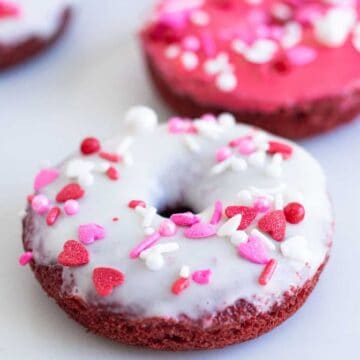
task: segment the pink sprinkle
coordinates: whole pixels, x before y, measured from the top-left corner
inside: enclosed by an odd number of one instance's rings
[[[128,203],[128,207],[132,209],[134,209],[139,206],[144,207],[142,208],[146,208],[146,203],[144,201],[140,200],[132,200]]]
[[[317,56],[317,51],[313,48],[306,46],[298,46],[287,50],[287,56],[291,64],[298,66],[306,65],[314,61]]]
[[[220,221],[222,217],[222,211],[223,207],[222,202],[218,200],[218,201],[215,202],[214,211],[211,218],[210,223],[210,224],[215,225],[217,225]]]
[[[214,114],[208,113],[206,114],[205,114],[201,116],[201,120],[206,121],[212,122],[216,122],[216,116]]]
[[[205,269],[207,270],[203,270],[195,271],[192,275],[192,280],[197,283],[203,285],[209,284],[211,279],[212,273],[213,272],[209,269]]]
[[[184,213],[180,213],[171,215],[170,218],[176,225],[181,226],[191,226],[199,222],[200,220],[197,216],[190,212],[186,212]]]
[[[159,232],[155,232],[155,233],[147,237],[135,247],[131,250],[130,254],[130,258],[134,259],[138,258],[143,251],[149,248],[155,244],[160,238],[161,237]]]
[[[186,50],[195,52],[199,50],[200,46],[200,42],[198,38],[195,36],[190,35],[188,36],[187,36],[183,39],[182,44],[183,48]]]
[[[39,195],[34,196],[31,202],[31,206],[34,211],[39,214],[43,214],[47,212],[49,210],[50,206],[50,202],[46,196],[41,194]]]
[[[267,264],[270,260],[267,254],[267,251],[265,246],[261,240],[261,239],[255,236],[250,236],[247,242],[245,243],[241,243],[238,245],[237,250],[240,256],[254,263],[259,264]]]
[[[176,225],[173,221],[169,220],[166,220],[162,221],[159,227],[159,231],[160,235],[165,237],[169,237],[173,236],[176,232]]]
[[[322,16],[323,11],[324,11],[321,5],[319,4],[308,4],[310,5],[306,5],[300,6],[296,12],[295,16],[295,20],[301,23],[306,25],[310,25],[314,23],[316,19]]]
[[[241,137],[230,142],[230,146],[235,147],[237,148],[240,154],[244,155],[248,155],[256,151],[256,147],[252,137],[250,136],[243,136],[245,137]]]
[[[59,171],[56,169],[50,168],[46,168],[48,169],[42,169],[36,176],[34,182],[34,187],[35,191],[37,191],[55,181],[59,176]]]
[[[229,147],[225,146],[226,147],[221,147],[221,148],[217,150],[216,155],[216,161],[218,162],[222,162],[229,158],[232,154],[232,150]]]
[[[31,251],[27,251],[29,252],[24,252],[19,258],[19,263],[21,266],[25,266],[26,265],[33,259],[33,255]]]
[[[77,214],[79,210],[79,203],[75,200],[67,200],[64,205],[64,210],[66,215],[71,216]]]
[[[211,224],[201,223],[197,223],[184,230],[184,236],[191,239],[200,239],[210,237],[215,235],[216,233],[216,228],[215,226]]]
[[[258,280],[259,284],[263,286],[266,286],[271,279],[276,269],[277,265],[277,260],[275,259],[271,259],[266,265],[261,274]]]
[[[204,50],[206,56],[209,57],[213,57],[216,55],[217,51],[216,45],[211,34],[208,32],[203,32],[201,35],[201,43]]]
[[[90,244],[94,242],[96,240],[100,240],[106,237],[106,230],[101,226],[94,223],[90,223],[88,224],[84,224],[79,226],[78,229],[78,233],[79,239],[82,243],[86,244]]]
[[[196,131],[191,121],[189,120],[185,120],[181,118],[177,117],[172,117],[174,118],[169,119],[168,126],[168,131],[173,134],[191,133],[195,133]]]
[[[159,20],[159,24],[161,24],[173,29],[182,29],[185,25],[187,20],[186,13],[184,12],[172,12],[170,13],[164,13]]]
[[[260,197],[255,198],[253,205],[254,208],[257,212],[264,213],[270,210],[270,203],[269,199],[263,196],[258,196]]]

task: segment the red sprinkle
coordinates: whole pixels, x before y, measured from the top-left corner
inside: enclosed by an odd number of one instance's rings
[[[284,143],[276,142],[278,141],[269,141],[269,149],[266,151],[270,154],[274,154],[279,153],[283,156],[284,159],[288,159],[292,156],[293,150],[294,149],[290,146]]]
[[[60,190],[56,197],[56,201],[62,203],[67,201],[68,200],[76,200],[84,196],[85,191],[83,190],[79,184],[74,183],[70,183],[64,187]]]
[[[0,19],[3,18],[12,17],[16,17],[20,15],[21,11],[19,6],[5,1],[0,1]]]
[[[47,215],[46,219],[47,225],[51,226],[55,223],[57,219],[60,215],[61,213],[61,209],[58,207],[55,207],[51,208]]]
[[[190,284],[190,280],[189,278],[179,277],[173,284],[171,290],[174,295],[178,295],[182,292],[187,288],[188,288]]]
[[[99,151],[101,147],[98,139],[91,137],[84,139],[81,144],[80,149],[83,155],[90,155],[95,153]]]
[[[34,196],[35,195],[31,194],[27,196],[27,201],[30,205],[31,204],[34,197]]]
[[[263,286],[267,285],[268,283],[271,279],[275,271],[277,266],[277,262],[275,259],[271,259],[265,266],[258,280],[259,284]]]
[[[118,217],[114,217],[113,216],[112,221],[115,222],[119,221],[119,218]]]
[[[230,206],[225,209],[225,214],[228,218],[232,218],[236,215],[241,214],[242,216],[241,222],[238,228],[238,230],[245,230],[253,222],[257,215],[257,211],[254,209],[250,207],[244,206]]]
[[[128,203],[128,207],[132,209],[134,209],[138,206],[140,206],[144,208],[146,208],[146,203],[144,201],[140,200],[132,200]]]
[[[259,229],[264,232],[270,235],[273,239],[277,241],[281,241],[285,239],[286,225],[286,220],[283,211],[279,210],[275,210],[267,214],[259,220],[258,225]]]
[[[100,152],[99,155],[99,157],[105,160],[112,162],[117,163],[121,160],[121,156],[118,155],[113,153],[104,152]]]
[[[113,288],[122,284],[125,278],[123,273],[115,269],[111,268],[102,267],[98,267],[93,270],[93,276],[92,276],[95,289],[98,295],[104,297],[109,296],[113,292]]]
[[[111,165],[107,171],[106,172],[106,176],[107,174],[108,178],[114,181],[118,180],[120,175],[118,170],[114,167],[112,166]]]
[[[301,222],[304,219],[305,215],[305,210],[303,205],[299,203],[295,202],[291,202],[293,203],[289,203],[284,209],[284,211],[285,217],[287,222],[291,224],[297,224]]]
[[[57,260],[60,265],[67,266],[79,266],[87,264],[89,261],[89,254],[86,248],[79,242],[75,240],[67,240],[64,246],[63,252],[60,253]]]

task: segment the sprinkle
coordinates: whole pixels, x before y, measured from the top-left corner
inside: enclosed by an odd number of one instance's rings
[[[86,173],[81,175],[78,177],[78,182],[80,185],[85,187],[90,186],[94,183],[94,176],[90,173]]]
[[[272,16],[281,21],[286,21],[290,19],[291,18],[293,14],[292,10],[290,6],[284,3],[282,3],[278,2],[280,3],[275,3],[271,8],[271,12]]]
[[[207,270],[200,270],[193,272],[192,276],[192,280],[198,284],[203,285],[209,284],[211,280],[212,272],[210,269],[205,269]]]
[[[180,54],[181,50],[179,46],[175,45],[170,45],[165,48],[165,57],[169,59],[173,59],[177,58]]]
[[[305,237],[301,236],[296,236],[289,238],[280,245],[280,248],[283,255],[292,259],[301,261],[305,262],[309,260],[310,256],[310,252],[309,245]]]
[[[232,157],[229,158],[219,163],[211,168],[211,174],[216,175],[218,175],[224,172],[228,169],[231,168],[232,164]]]
[[[185,278],[189,278],[190,276],[190,267],[186,265],[183,265],[181,268],[179,273],[180,277]]]
[[[187,35],[182,41],[182,45],[184,49],[189,51],[193,51],[195,52],[199,50],[201,45],[199,39],[195,36],[191,35]]]
[[[209,24],[210,20],[209,14],[206,12],[202,10],[196,10],[191,13],[190,18],[191,22],[195,25],[200,26],[206,26]]]
[[[154,245],[160,238],[161,237],[159,233],[157,232],[153,234],[149,236],[148,236],[141,242],[135,247],[131,250],[130,254],[130,258],[135,259],[139,257],[141,253],[142,252],[147,249]]]
[[[90,244],[97,240],[99,240],[104,239],[106,235],[106,231],[105,228],[100,225],[94,223],[90,223],[88,224],[84,224],[79,226],[78,229],[78,236],[80,241],[85,244]]]
[[[147,236],[149,236],[155,233],[157,231],[152,227],[148,227],[144,228],[144,234]]]
[[[170,216],[170,220],[172,220],[176,225],[185,227],[187,226],[191,226],[195,224],[200,222],[200,221],[199,217],[190,212],[184,212],[186,213],[181,213],[173,214]]]
[[[81,186],[75,183],[70,183],[62,188],[56,196],[56,201],[62,203],[67,201],[68,200],[76,200],[83,197],[83,196],[85,192],[81,187]]]
[[[217,225],[220,221],[222,217],[222,212],[223,206],[221,201],[217,200],[215,203],[214,207],[214,211],[211,218],[210,223],[210,224],[215,225]]]
[[[192,123],[200,135],[211,139],[217,139],[219,136],[223,131],[221,127],[220,128],[216,122],[203,120],[196,120]]]
[[[262,196],[258,196],[260,197],[256,197],[253,204],[253,208],[258,212],[263,213],[265,213],[270,210],[271,205],[268,197]]]
[[[246,232],[245,231],[239,230],[240,231],[236,231],[231,235],[230,239],[230,242],[235,246],[237,247],[240,243],[244,243],[248,241],[248,236]]]
[[[225,146],[217,150],[216,155],[216,160],[217,162],[221,162],[227,159],[232,156],[232,151],[229,147]]]
[[[193,126],[192,121],[183,119],[178,117],[173,117],[169,119],[168,124],[168,131],[173,134],[190,133],[194,133],[197,131],[196,130]]]
[[[58,207],[55,207],[51,208],[47,215],[46,220],[48,226],[52,226],[56,221],[58,217],[59,217],[61,213],[61,209]]]
[[[171,290],[174,295],[178,295],[188,288],[190,284],[190,279],[188,278],[182,278],[180,277],[174,282],[171,288]]]
[[[119,172],[115,167],[111,166],[106,172],[106,176],[107,175],[109,179],[114,181],[118,180],[120,176]]]
[[[110,162],[118,163],[121,159],[121,155],[120,157],[118,154],[106,152],[100,152],[99,155],[99,157]]]
[[[248,47],[246,43],[240,39],[234,39],[231,44],[231,47],[232,49],[236,54],[243,55],[245,51],[246,51]]]
[[[65,214],[71,216],[77,214],[79,210],[79,203],[75,200],[67,200],[64,205],[64,208]]]
[[[40,190],[44,187],[50,184],[56,180],[59,176],[59,172],[57,169],[49,168],[45,168],[47,169],[42,169],[36,176],[34,182],[34,189],[36,192]]]
[[[80,150],[83,155],[91,155],[99,151],[101,147],[99,140],[93,137],[88,137],[83,140],[80,146]]]
[[[233,115],[229,113],[223,113],[218,116],[218,121],[219,125],[225,128],[229,128],[233,127],[236,123],[236,119],[235,119],[234,115]]]
[[[157,271],[161,269],[164,266],[165,262],[164,257],[159,253],[155,252],[151,252],[145,259],[145,264],[149,270],[153,271]]]
[[[36,213],[41,215],[45,213],[49,210],[50,205],[50,201],[49,200],[45,195],[40,194],[38,195],[37,195],[32,198],[31,205],[32,208]]]
[[[77,178],[83,176],[81,175],[92,173],[90,172],[94,170],[95,166],[93,162],[81,159],[74,159],[70,161],[69,161],[66,167],[66,176],[70,178]]]
[[[21,8],[20,6],[9,2],[1,1],[0,2],[0,19],[3,18],[10,18],[10,17],[14,18],[20,16],[21,12]]]
[[[232,159],[231,157],[231,167],[233,171],[238,172],[244,171],[248,168],[248,164],[247,163],[244,159],[240,158],[233,157]]]
[[[186,145],[189,149],[191,151],[194,153],[199,153],[201,149],[199,143],[195,140],[193,136],[186,135],[184,138],[184,141]]]
[[[157,212],[157,209],[151,206],[147,208],[146,207],[146,212],[143,221],[143,227],[147,227],[151,226],[152,223],[154,219]]]
[[[259,284],[263,286],[265,286],[268,284],[272,277],[277,267],[277,262],[275,259],[271,259],[265,266],[258,280]]]
[[[79,242],[74,240],[69,240],[65,242],[63,250],[59,255],[57,260],[60,265],[73,267],[74,266],[79,266],[87,264],[89,261],[89,254],[85,247]]]
[[[216,228],[214,225],[210,224],[200,223],[196,223],[190,227],[185,229],[184,234],[185,237],[191,239],[201,239],[210,237],[215,235],[216,233]]]
[[[269,249],[273,251],[276,250],[276,246],[274,244],[270,239],[257,229],[253,229],[252,231],[251,229],[251,236],[255,236],[259,238]]]
[[[236,233],[240,225],[242,220],[242,215],[240,214],[238,214],[232,217],[228,220],[218,229],[217,234],[218,236],[223,237],[227,236],[231,236],[235,233]]]
[[[283,241],[285,237],[286,225],[286,220],[283,211],[279,210],[275,210],[267,214],[259,220],[258,225],[259,229],[264,232],[270,235],[274,240],[279,241]]]
[[[293,152],[293,148],[291,146],[284,143],[279,142],[275,141],[269,141],[269,147],[267,151],[270,154],[281,154],[284,159],[288,159],[292,156]]]
[[[158,230],[161,236],[168,237],[175,235],[176,231],[176,226],[174,222],[170,220],[166,219],[160,223],[159,230]]]
[[[238,84],[237,78],[234,73],[230,72],[222,72],[216,79],[216,85],[219,90],[223,92],[231,92],[235,90],[237,86],[237,82]]]
[[[301,66],[306,65],[312,62],[316,59],[317,55],[317,51],[313,48],[306,46],[298,46],[291,49],[289,49],[286,53],[286,55],[291,64],[298,66]]]
[[[160,243],[153,246],[142,252],[141,253],[139,257],[142,259],[146,259],[151,253],[160,253],[158,254],[170,253],[179,250],[179,244],[175,242],[171,242],[169,243]]]
[[[110,167],[111,166],[109,162],[102,161],[102,162],[96,164],[94,170],[100,173],[106,173],[106,172]]]
[[[285,208],[284,209],[284,214],[287,222],[291,224],[297,224],[304,220],[305,214],[305,210],[303,205],[299,203],[293,202],[288,204],[287,204]]]
[[[301,42],[303,35],[303,31],[301,26],[298,22],[294,21],[289,21],[291,22],[286,23],[284,27],[283,28],[283,35],[280,42],[282,46],[286,49],[292,48]]]
[[[19,264],[22,266],[24,266],[28,264],[33,258],[33,253],[30,251],[26,251],[28,252],[24,252],[19,258]]]
[[[119,218],[117,217],[113,217],[112,220],[114,222],[118,222],[119,220]]]
[[[189,51],[185,51],[181,56],[181,61],[183,65],[186,70],[191,71],[197,68],[199,63],[199,61],[198,56],[194,53]]]
[[[115,269],[111,268],[102,267],[98,267],[93,270],[92,278],[94,286],[96,291],[99,296],[104,297],[111,295],[113,291],[113,288],[122,285],[124,281],[125,277],[123,273]]]
[[[132,200],[128,203],[128,207],[132,209],[134,209],[139,206],[139,207],[146,208],[146,203],[144,201],[140,200]]]
[[[124,121],[128,129],[135,133],[143,133],[150,132],[154,131],[158,124],[158,117],[155,111],[149,107],[145,106],[135,106],[128,111],[125,115]],[[122,152],[118,149],[117,153],[121,154],[124,152],[124,148]]]
[[[261,168],[264,166],[266,158],[266,153],[263,151],[256,151],[249,156],[247,160],[249,165],[250,165],[256,168]]]
[[[268,39],[259,39],[254,42],[251,47],[247,48],[244,52],[244,56],[246,60],[252,63],[259,64],[267,63],[272,60],[274,56],[278,49],[278,45],[275,41]]]
[[[242,216],[241,222],[238,228],[238,230],[244,230],[248,228],[252,223],[255,219],[257,215],[257,212],[253,208],[245,206],[228,206],[225,210],[225,215],[229,218],[231,218],[239,214],[243,215]]]
[[[256,146],[251,136],[245,136],[236,140],[236,146],[239,153],[243,155],[249,155],[255,152],[256,150]]]
[[[247,260],[257,264],[266,264],[270,261],[267,255],[266,249],[264,245],[260,239],[254,236],[250,236],[247,242],[245,243],[240,243],[237,248],[238,252],[239,255]]]

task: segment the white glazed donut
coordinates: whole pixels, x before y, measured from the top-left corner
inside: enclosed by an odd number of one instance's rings
[[[265,314],[312,280],[326,260],[330,250],[333,220],[323,172],[316,161],[297,145],[248,126],[235,124],[230,113],[218,116],[206,115],[194,121],[174,117],[166,124],[157,126],[153,110],[133,108],[127,116],[127,126],[132,118],[136,126],[126,133],[102,144],[94,138],[86,139],[78,152],[55,169],[43,169],[36,177],[31,205],[25,221],[24,234],[26,252],[21,257],[22,265],[30,261],[34,267],[54,268],[58,263],[62,278],[61,297],[75,297],[89,306],[104,306],[109,312],[142,319],[159,318],[180,321],[182,317],[196,321],[206,316],[206,328],[212,326],[212,318],[241,300],[251,305],[257,314]],[[171,343],[154,345],[144,339],[135,340],[112,334],[112,339],[160,348],[193,348],[194,344],[177,347]],[[193,211],[165,218],[159,214],[185,206]],[[100,329],[95,329],[83,318],[81,322],[92,330],[102,333]],[[246,340],[240,336],[228,342]],[[145,125],[143,129],[139,124],[139,115]],[[218,342],[213,347],[226,344]]]

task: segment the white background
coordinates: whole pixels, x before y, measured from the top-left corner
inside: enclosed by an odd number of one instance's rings
[[[2,157],[0,179],[0,359],[48,359],[106,360],[111,359],[256,359],[360,359],[359,341],[360,337],[360,169],[360,122],[341,128],[334,132],[302,143],[322,164],[328,176],[330,192],[333,199],[337,221],[335,241],[331,260],[316,289],[303,308],[283,325],[266,335],[248,343],[217,351],[173,354],[156,352],[123,346],[87,333],[82,327],[69,319],[42,291],[28,268],[20,268],[16,262],[21,250],[21,230],[18,212],[24,207],[26,195],[31,191],[33,177],[45,159],[54,165],[76,147],[84,136],[93,134],[103,139],[121,128],[122,115],[129,106],[139,103],[155,106],[165,120],[169,113],[157,99],[145,77],[134,33],[145,14],[152,0],[88,0],[79,6],[72,29],[58,46],[38,60],[0,76],[0,148]]]

